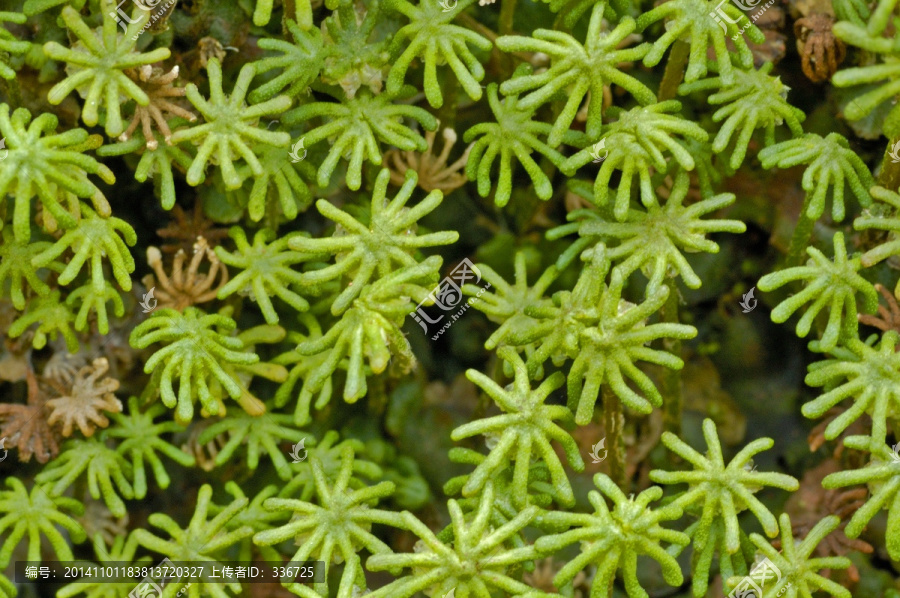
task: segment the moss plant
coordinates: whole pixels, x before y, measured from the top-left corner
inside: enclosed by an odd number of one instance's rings
[[[111,428],[107,433],[109,437],[123,439],[115,449],[130,461],[133,473],[133,483],[135,498],[142,499],[147,494],[147,483],[146,466],[149,465],[157,484],[164,489],[169,486],[171,479],[158,453],[163,455],[185,467],[193,467],[196,463],[196,459],[163,439],[160,435],[179,431],[182,427],[174,422],[155,423],[154,419],[167,412],[165,406],[160,403],[155,403],[142,412],[136,397],[131,397],[128,402],[128,414],[112,414],[112,418],[117,425]]]
[[[71,129],[63,133],[54,133],[58,126],[58,118],[47,112],[32,120],[31,113],[25,108],[17,108],[11,115],[8,104],[0,104],[0,132],[8,146],[6,150],[0,173],[0,193],[13,194],[15,199],[12,223],[16,238],[20,242],[28,241],[32,237],[29,222],[31,215],[31,199],[37,195],[42,205],[64,228],[74,226],[77,219],[60,205],[60,188],[79,197],[90,198],[99,215],[109,217],[111,209],[104,195],[87,176],[93,173],[110,185],[116,179],[110,168],[81,152],[100,145],[99,139],[93,138],[83,129]]]
[[[741,233],[746,231],[746,227],[741,221],[702,219],[705,215],[729,205],[735,201],[735,196],[728,194],[717,195],[685,207],[684,201],[689,188],[688,172],[681,171],[676,176],[675,183],[665,204],[660,207],[654,195],[648,203],[646,211],[631,210],[621,219],[625,222],[607,222],[599,219],[586,222],[579,228],[579,235],[599,239],[611,247],[606,253],[612,261],[617,262],[615,269],[626,279],[638,270],[650,274],[646,292],[650,296],[660,289],[665,279],[675,272],[689,288],[699,288],[701,281],[689,264],[684,254],[700,252],[717,253],[720,247],[706,235],[720,232]]]
[[[33,561],[41,561],[41,533],[46,537],[59,560],[72,560],[73,556],[69,543],[60,532],[58,526],[67,531],[72,541],[76,543],[84,542],[87,534],[65,510],[80,516],[84,508],[81,502],[69,497],[49,495],[46,489],[35,483],[29,492],[21,480],[15,477],[8,477],[4,483],[9,489],[0,491],[0,530],[4,531],[5,538],[0,549],[0,564],[5,566],[9,563],[15,548],[26,535],[28,544],[27,559]]]
[[[773,3],[708,0],[460,0],[18,0],[0,12],[0,471],[0,595],[106,598],[141,592],[135,580],[14,581],[13,560],[80,559],[94,564],[204,561],[222,571],[225,562],[325,560],[326,580],[265,587],[237,578],[171,579],[160,592],[166,598],[296,595],[302,598],[699,597],[738,590],[763,557],[780,572],[761,589],[766,597],[895,595],[890,559],[900,560],[900,275],[900,114],[896,0],[795,2],[788,20]]]
[[[568,379],[569,404],[575,412],[575,422],[582,426],[591,420],[601,385],[606,383],[624,404],[638,412],[647,413],[662,403],[662,398],[652,381],[634,363],[638,361],[647,361],[678,370],[684,365],[679,357],[645,346],[648,341],[664,338],[692,338],[697,332],[692,326],[669,323],[646,324],[645,319],[662,306],[668,295],[668,289],[664,286],[639,305],[630,304],[621,298],[622,277],[614,272],[612,286],[602,293],[599,304],[586,308],[575,293],[560,298],[558,305],[540,310],[529,310],[542,323],[520,339],[531,342],[541,339],[540,346],[529,361],[537,364],[554,354],[574,360]],[[624,382],[629,378],[645,396],[639,394]],[[569,316],[576,308],[584,310],[583,315]],[[585,280],[596,275],[587,268]]]
[[[897,510],[897,499],[900,488],[900,475],[895,450],[879,441],[863,436],[852,436],[845,439],[846,446],[858,450],[868,451],[872,456],[872,460],[863,468],[830,474],[821,482],[825,488],[837,488],[859,484],[869,484],[874,491],[864,506],[856,511],[847,526],[846,531],[848,537],[858,537],[864,528],[881,509],[888,508],[886,538],[888,554],[895,560],[900,556],[900,542],[897,534],[900,529],[900,514]]]
[[[78,478],[86,472],[91,496],[96,499],[102,498],[113,515],[120,518],[127,512],[123,498],[130,499],[134,496],[133,488],[129,479],[133,475],[130,463],[112,447],[108,446],[104,438],[91,438],[71,441],[36,479],[38,483],[47,484],[47,491],[53,495],[60,495]]]
[[[652,487],[635,496],[626,497],[607,475],[597,474],[594,478],[594,483],[615,505],[610,509],[602,495],[592,490],[588,495],[595,512],[589,514],[552,512],[547,518],[574,528],[568,531],[539,538],[535,547],[544,552],[557,551],[574,542],[580,542],[580,554],[564,566],[554,579],[554,584],[560,586],[573,579],[577,572],[592,564],[598,568],[591,586],[591,597],[608,596],[617,570],[622,569],[628,597],[648,598],[637,577],[637,555],[647,555],[660,563],[665,581],[670,585],[679,586],[683,581],[683,574],[676,560],[662,548],[662,541],[678,545],[688,544],[689,538],[683,533],[662,527],[661,523],[681,516],[683,510],[677,505],[670,505],[653,510],[648,505],[662,496],[662,488]]]
[[[227,550],[231,546],[253,534],[253,530],[249,525],[229,530],[225,527],[248,503],[247,497],[236,497],[225,509],[217,509],[216,515],[210,519],[212,487],[204,484],[199,490],[194,513],[187,526],[183,528],[172,518],[162,513],[153,513],[148,519],[149,524],[162,530],[171,539],[165,539],[145,529],[137,530],[133,536],[135,543],[164,555],[174,562],[204,561],[215,564]],[[167,590],[171,592],[188,586],[186,595],[192,598],[199,598],[201,585],[214,595],[228,595],[223,588],[227,588],[232,592],[240,591],[240,584],[233,581],[218,582],[210,580],[201,584],[177,579],[169,583]]]
[[[11,226],[7,226],[2,232],[2,244],[0,244],[0,285],[3,285],[0,294],[9,297],[14,307],[19,310],[24,310],[26,301],[25,294],[29,289],[40,297],[46,296],[50,291],[50,287],[39,274],[42,270],[33,268],[30,262],[34,256],[41,253],[49,247],[51,243],[44,241],[25,242],[17,240]],[[54,261],[47,264],[46,269],[60,272],[62,264]],[[4,290],[8,283],[9,291]]]
[[[535,322],[534,318],[526,315],[525,311],[530,307],[543,303],[547,305],[550,300],[543,295],[559,274],[555,267],[548,268],[532,286],[528,286],[525,254],[520,252],[515,255],[515,279],[511,285],[489,266],[482,264],[477,265],[484,279],[491,284],[491,292],[483,293],[473,307],[483,312],[495,323],[500,325],[485,342],[485,349],[494,350],[501,344],[510,332],[526,327]],[[475,285],[469,284],[462,289],[466,294],[475,295],[482,290]]]
[[[190,307],[182,313],[172,309],[163,309],[154,313],[152,317],[133,330],[130,341],[136,348],[145,348],[157,342],[167,343],[150,357],[145,367],[147,374],[160,365],[160,392],[163,403],[170,408],[177,407],[178,420],[187,423],[193,418],[193,403],[196,398],[210,415],[218,414],[222,408],[221,399],[213,395],[208,382],[212,377],[221,384],[229,396],[236,400],[245,400],[241,386],[223,369],[223,364],[251,364],[260,360],[257,354],[240,350],[245,346],[242,340],[222,334],[218,329],[233,330],[237,324],[226,316],[215,314],[206,314],[197,308]],[[177,397],[174,390],[173,377],[179,376],[179,389]]]
[[[477,83],[483,79],[485,72],[481,64],[468,48],[469,44],[483,51],[491,49],[491,41],[467,28],[449,23],[452,19],[473,4],[475,0],[464,0],[453,7],[449,12],[438,3],[423,1],[417,7],[406,0],[388,0],[387,6],[409,18],[410,22],[398,31],[392,43],[396,49],[403,48],[402,53],[392,65],[387,82],[387,91],[392,94],[400,90],[405,75],[414,59],[421,56],[424,63],[424,83],[425,93],[430,105],[439,109],[444,103],[436,73],[438,61],[448,64],[470,98],[477,101],[482,95],[481,86]]]
[[[51,89],[47,100],[52,104],[58,104],[73,91],[78,91],[85,100],[82,115],[83,122],[90,126],[97,125],[100,117],[99,112],[101,105],[105,108],[105,129],[108,136],[117,136],[125,130],[120,107],[120,94],[142,105],[147,105],[149,101],[147,94],[131,79],[126,75],[125,70],[167,59],[170,55],[169,48],[158,48],[150,52],[135,52],[136,35],[144,24],[141,18],[135,19],[120,36],[116,20],[104,18],[99,31],[92,30],[83,20],[76,9],[66,5],[61,12],[62,20],[79,42],[68,48],[52,41],[44,45],[44,51],[50,58],[63,61],[73,67],[73,73]],[[115,9],[113,0],[101,0],[104,14]],[[135,9],[131,16],[139,14]]]
[[[423,546],[418,552],[403,554],[375,554],[366,561],[367,568],[377,571],[401,567],[412,567],[422,573],[401,578],[373,592],[372,598],[396,597],[409,598],[419,591],[434,587],[445,596],[447,587],[470,595],[488,593],[490,588],[521,595],[530,591],[528,586],[504,574],[506,567],[536,558],[537,553],[533,545],[510,550],[503,550],[502,542],[528,524],[539,511],[534,505],[525,508],[511,521],[487,535],[493,499],[493,486],[489,482],[484,489],[474,518],[467,522],[459,505],[452,499],[448,502],[455,539],[452,543],[442,542],[423,524],[407,511],[400,515],[402,524],[419,537]]]
[[[221,64],[215,58],[207,64],[210,83],[210,99],[203,98],[195,85],[189,84],[186,89],[187,98],[207,122],[176,132],[171,139],[172,143],[191,141],[197,143],[199,147],[187,173],[187,182],[192,185],[197,185],[203,180],[204,171],[212,156],[214,156],[228,188],[234,189],[240,186],[242,181],[234,166],[234,159],[244,158],[255,176],[261,176],[265,170],[256,155],[249,146],[264,143],[284,147],[288,145],[289,137],[287,133],[270,131],[256,127],[259,117],[282,112],[290,106],[291,102],[287,96],[279,96],[248,108],[244,102],[251,81],[255,75],[255,69],[248,64],[243,68],[230,96],[226,97],[223,90]]]
[[[884,334],[876,347],[853,338],[847,340],[846,345],[835,350],[832,358],[811,364],[806,379],[808,385],[816,387],[826,386],[829,390],[814,400],[804,405],[802,410],[804,415],[812,418],[821,417],[830,408],[847,398],[852,398],[855,404],[827,425],[825,432],[826,437],[835,438],[847,428],[852,422],[867,412],[872,418],[872,438],[875,443],[885,442],[888,431],[888,422],[900,418],[900,397],[897,393],[897,378],[900,374],[900,357],[896,352],[898,333],[892,330]]]
[[[326,478],[333,482],[344,468],[346,451],[350,451],[355,455],[351,462],[351,475],[346,487],[352,490],[357,490],[369,485],[367,481],[375,480],[383,475],[383,470],[376,464],[359,456],[365,449],[365,444],[356,439],[348,439],[340,440],[340,436],[335,430],[331,430],[318,440],[309,439],[306,443],[310,447],[307,451],[308,458],[298,463],[291,463],[292,478],[279,492],[280,497],[293,497],[301,501],[310,501],[316,491],[316,475],[314,470],[312,456],[321,467]]]
[[[805,303],[812,303],[797,324],[796,333],[802,337],[808,334],[816,317],[825,306],[829,306],[828,322],[819,345],[822,351],[832,350],[842,336],[852,338],[856,333],[857,293],[862,294],[864,312],[872,313],[877,305],[877,293],[872,284],[857,273],[861,269],[860,256],[848,256],[842,233],[836,233],[833,238],[834,252],[833,261],[825,257],[823,253],[814,247],[807,248],[810,259],[807,264],[766,275],[759,282],[759,289],[768,292],[795,280],[809,280],[803,291],[781,302],[772,312],[773,321],[784,322]]]
[[[792,134],[797,137],[803,133],[801,123],[805,118],[805,113],[789,103],[786,98],[789,88],[782,83],[779,77],[770,76],[773,63],[766,63],[759,70],[737,71],[733,83],[728,83],[724,75],[683,84],[679,90],[682,94],[705,90],[719,90],[707,99],[713,105],[725,104],[712,115],[714,122],[725,121],[713,141],[712,148],[715,152],[724,152],[733,139],[734,145],[729,162],[731,168],[736,169],[743,163],[752,135],[757,128],[765,128],[764,144],[768,146],[775,144],[775,126],[787,124]]]
[[[291,476],[289,467],[282,450],[278,447],[278,441],[292,441],[302,436],[302,432],[292,426],[293,418],[287,414],[277,414],[251,415],[244,411],[230,415],[206,428],[197,440],[201,443],[205,443],[227,431],[230,438],[216,457],[215,463],[220,466],[228,462],[239,447],[246,445],[248,467],[253,471],[258,467],[261,448],[271,460],[282,479],[289,479]]]
[[[354,453],[348,445],[341,453],[342,465],[334,484],[328,483],[321,463],[314,456],[311,462],[319,506],[295,499],[273,498],[266,500],[265,507],[271,511],[284,510],[297,514],[296,520],[278,528],[257,533],[254,537],[254,543],[268,545],[293,538],[300,540],[299,547],[293,557],[293,561],[322,560],[327,563],[345,561],[349,564],[344,569],[343,577],[356,580],[365,575],[358,560],[354,566],[349,566],[360,549],[364,547],[374,555],[390,553],[390,548],[368,531],[372,525],[377,523],[399,527],[405,527],[401,514],[369,507],[369,502],[389,496],[396,488],[392,482],[383,482],[374,486],[353,490],[348,488],[353,469]],[[346,587],[346,582],[342,582],[340,587]]]
[[[48,339],[53,340],[60,336],[64,341],[68,352],[77,352],[80,344],[74,330],[75,316],[67,305],[60,301],[60,293],[57,289],[42,297],[34,297],[29,301],[23,314],[16,319],[8,328],[9,338],[15,338],[20,336],[37,323],[37,328],[33,331],[32,346],[36,349],[41,349],[46,346]]]
[[[30,43],[22,40],[16,40],[14,36],[4,29],[0,28],[0,49],[11,54],[21,54],[27,51],[30,47]],[[8,22],[18,24],[22,24],[26,22],[26,16],[21,13],[5,11],[0,12],[0,22]],[[0,63],[0,77],[7,79],[11,79],[15,77],[15,71],[4,63]]]
[[[843,69],[834,75],[833,84],[837,87],[846,87],[876,84],[873,89],[868,89],[857,95],[847,109],[847,117],[854,120],[860,119],[869,114],[886,99],[894,95],[899,87],[897,66],[895,60],[897,50],[895,40],[884,36],[888,25],[888,20],[891,9],[889,3],[881,3],[884,9],[874,12],[866,26],[846,20],[835,24],[834,34],[844,41],[876,55],[883,55],[885,60],[881,63]]]
[[[542,199],[549,199],[553,192],[551,181],[531,156],[534,151],[545,157],[558,167],[563,166],[564,156],[539,139],[538,135],[550,134],[551,127],[545,123],[532,121],[535,108],[527,110],[521,108],[517,95],[510,95],[501,102],[498,97],[496,84],[490,84],[487,90],[487,95],[496,123],[480,123],[465,132],[464,141],[475,141],[466,166],[468,180],[477,181],[479,194],[484,198],[489,194],[492,184],[492,168],[495,160],[499,157],[498,187],[495,193],[495,202],[500,208],[507,204],[511,196],[514,157],[522,164],[534,184],[537,195]],[[574,144],[578,137],[573,133],[563,140]]]
[[[68,250],[73,254],[58,279],[59,284],[65,285],[74,280],[86,263],[90,264],[91,284],[95,294],[103,294],[106,285],[103,273],[103,258],[109,259],[114,279],[125,292],[131,289],[132,283],[129,274],[135,269],[135,263],[127,246],[135,244],[137,238],[134,230],[127,222],[115,217],[103,218],[82,204],[82,217],[75,227],[68,230],[50,247],[32,258],[31,262],[34,267],[46,267]]]
[[[602,164],[596,178],[594,188],[594,199],[599,204],[605,204],[608,200],[609,183],[615,169],[621,171],[615,204],[615,214],[618,220],[623,220],[631,198],[631,185],[633,177],[638,176],[640,180],[640,194],[642,203],[648,207],[654,203],[655,197],[651,183],[652,168],[661,173],[668,168],[663,152],[669,153],[682,168],[692,171],[695,162],[688,150],[673,139],[672,135],[684,136],[702,142],[708,139],[706,131],[696,124],[669,113],[679,111],[682,105],[674,99],[626,111],[615,111],[618,117],[603,135],[603,141],[611,150],[609,157]],[[565,161],[564,170],[571,172],[591,161],[593,149],[589,146]]]
[[[129,562],[134,562],[136,566],[148,566],[152,564],[148,555],[136,559],[137,544],[124,535],[117,536],[111,546],[107,546],[102,534],[98,531],[93,538],[94,551],[98,557],[96,562],[91,566],[106,566],[106,563]],[[56,594],[60,598],[72,598],[76,596],[83,595],[89,598],[115,598],[132,589],[132,584],[123,580],[123,583],[111,583],[106,580],[69,583]]]
[[[248,99],[255,103],[267,100],[282,92],[289,97],[295,97],[305,90],[318,74],[324,60],[321,31],[316,28],[302,27],[292,20],[286,20],[285,25],[293,39],[292,43],[277,39],[261,39],[258,47],[271,51],[279,51],[283,55],[266,57],[256,63],[256,72],[262,74],[277,68],[284,69],[281,73],[252,91]]]
[[[880,231],[887,234],[886,238],[879,244],[862,255],[861,262],[864,267],[870,267],[890,257],[900,253],[900,239],[897,234],[900,230],[900,194],[880,186],[875,186],[870,189],[871,196],[877,201],[877,207],[885,203],[889,213],[876,215],[870,213],[859,216],[854,222],[854,229],[859,230]]]
[[[753,43],[762,43],[765,39],[761,31],[754,25],[743,22],[744,17],[736,5],[715,3],[710,0],[674,0],[662,4],[644,13],[637,20],[637,30],[643,30],[654,23],[665,19],[665,32],[657,38],[643,60],[645,66],[654,66],[662,60],[666,50],[678,41],[690,44],[689,55],[685,80],[690,83],[707,74],[707,57],[709,46],[713,47],[717,58],[716,62],[725,84],[731,84],[735,78],[735,72],[745,70],[752,66],[752,54],[743,36],[738,35],[735,43],[737,54],[732,54],[727,47],[727,38],[744,26],[750,24],[748,36]],[[727,15],[725,19],[715,13],[719,7]]]
[[[105,156],[126,155],[142,149],[141,157],[135,170],[134,179],[140,182],[144,182],[149,178],[158,177],[153,180],[158,186],[162,207],[167,210],[172,208],[176,202],[174,170],[180,169],[185,170],[189,168],[193,160],[186,149],[178,146],[167,143],[162,133],[154,132],[157,143],[155,149],[148,148],[143,134],[139,132],[130,140],[100,147],[97,151],[98,155]],[[175,129],[187,123],[186,119],[176,118],[168,121],[170,128]]]
[[[565,376],[558,372],[548,378],[537,389],[531,390],[525,364],[512,348],[506,347],[498,351],[499,356],[511,364],[516,374],[512,389],[505,390],[479,372],[470,370],[466,375],[489,394],[505,414],[471,422],[454,430],[450,436],[456,441],[477,434],[493,434],[499,437],[488,458],[476,468],[462,489],[464,495],[470,496],[479,492],[491,477],[511,461],[516,464],[512,488],[515,503],[523,507],[527,496],[526,486],[533,454],[539,455],[549,469],[552,483],[564,504],[574,504],[574,495],[561,463],[550,444],[551,439],[561,443],[571,467],[577,471],[583,470],[584,464],[573,439],[553,420],[570,421],[572,416],[567,407],[543,404],[549,394],[564,384]]]
[[[714,553],[718,551],[723,578],[747,572],[740,549],[747,539],[741,530],[737,515],[742,510],[750,510],[759,521],[768,537],[774,537],[779,531],[775,516],[753,495],[765,486],[776,487],[790,491],[798,490],[799,485],[796,479],[784,474],[751,470],[747,467],[754,455],[771,447],[775,443],[769,438],[760,438],[747,445],[725,466],[722,448],[713,420],[707,419],[703,423],[703,432],[708,450],[705,455],[699,453],[670,432],[663,432],[662,442],[672,451],[695,467],[694,471],[652,471],[650,477],[655,482],[664,484],[687,483],[689,488],[672,501],[689,512],[699,511],[699,520],[686,529],[695,550],[693,589],[694,596],[704,596],[707,592]]]
[[[784,591],[782,595],[793,598],[812,595],[812,591],[821,590],[837,598],[851,598],[851,592],[818,572],[824,569],[835,570],[848,568],[851,562],[845,557],[837,557],[811,558],[812,553],[820,542],[838,527],[841,519],[834,515],[826,517],[817,523],[802,540],[794,540],[789,514],[781,514],[780,527],[782,531],[781,551],[777,551],[762,537],[757,534],[752,534],[751,539],[765,556],[782,572],[782,577],[770,589],[776,593]]]
[[[618,47],[635,28],[635,21],[626,15],[612,31],[604,31],[603,20],[606,2],[599,2],[592,10],[585,42],[580,42],[568,33],[543,29],[536,30],[531,38],[516,36],[505,36],[497,39],[498,48],[507,52],[543,52],[552,58],[552,64],[547,72],[511,79],[503,83],[499,89],[505,95],[528,93],[520,99],[518,106],[524,110],[535,108],[547,102],[556,93],[571,85],[565,107],[559,114],[548,136],[548,146],[555,147],[561,143],[586,95],[590,93],[586,131],[589,137],[596,138],[601,133],[603,86],[613,82],[630,92],[641,104],[651,104],[657,99],[652,91],[635,78],[619,69],[618,63],[640,59],[646,54],[648,47],[644,45],[631,48]]]
[[[414,171],[407,171],[403,186],[392,200],[388,201],[386,195],[390,172],[384,168],[378,175],[372,195],[368,222],[364,223],[322,199],[315,205],[323,215],[340,227],[331,238],[314,239],[296,235],[287,244],[293,250],[308,254],[330,254],[335,256],[336,263],[324,268],[306,273],[302,276],[302,284],[317,285],[347,275],[352,277],[351,282],[335,299],[331,307],[332,314],[338,315],[347,309],[352,301],[358,297],[375,276],[383,278],[398,266],[405,268],[414,267],[420,262],[412,255],[417,249],[449,244],[458,239],[458,234],[450,231],[438,232],[416,235],[417,222],[441,204],[442,194],[436,189],[413,207],[406,206],[416,185],[417,177]],[[438,262],[429,261],[430,271],[436,271]]]
[[[245,232],[240,227],[233,227],[228,233],[237,246],[237,252],[231,253],[221,247],[217,247],[217,254],[224,264],[243,270],[218,291],[218,298],[225,298],[237,292],[253,293],[267,322],[271,324],[277,324],[279,319],[269,296],[277,296],[299,312],[306,311],[310,306],[303,297],[291,289],[291,285],[299,285],[302,280],[301,273],[291,269],[291,266],[309,259],[305,254],[287,251],[288,244],[295,235],[288,235],[276,240],[274,231],[270,229],[262,229],[254,235],[252,247],[248,241]]]
[[[836,221],[843,220],[846,210],[844,200],[844,191],[845,181],[862,206],[868,208],[871,204],[869,190],[875,183],[864,162],[849,147],[846,138],[834,132],[823,138],[818,135],[808,133],[801,138],[786,141],[764,149],[760,153],[760,159],[765,169],[776,165],[780,168],[787,168],[801,164],[809,164],[804,172],[802,183],[804,189],[807,193],[807,204],[806,215],[815,219],[819,218],[824,211],[825,198],[828,190],[832,188],[832,218]]]
[[[350,189],[357,190],[361,187],[363,161],[367,159],[373,164],[381,164],[382,158],[379,142],[390,144],[404,150],[424,150],[428,147],[425,139],[415,131],[397,121],[405,117],[413,119],[427,130],[435,130],[438,122],[431,114],[421,108],[391,101],[391,97],[386,94],[376,95],[363,91],[351,99],[341,102],[316,102],[305,104],[288,112],[282,119],[285,124],[294,125],[319,116],[327,121],[323,124],[314,128],[304,135],[305,144],[310,146],[329,137],[337,136],[337,140],[332,143],[327,156],[318,169],[317,181],[320,186],[326,186],[341,159],[348,158],[347,184]],[[398,94],[398,100],[410,95],[411,88],[403,88]]]

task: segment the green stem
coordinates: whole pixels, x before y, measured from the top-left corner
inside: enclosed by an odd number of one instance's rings
[[[878,184],[888,189],[897,189],[900,185],[900,163],[895,163],[890,157],[891,148],[895,145],[898,139],[892,139],[888,145],[882,160],[881,170],[877,180]]]
[[[367,410],[370,416],[376,418],[380,421],[384,417],[389,399],[386,382],[386,377],[383,375],[376,375],[366,379],[369,385],[369,389],[367,395]]]
[[[437,139],[443,139],[441,132],[444,128],[455,128],[458,109],[458,103],[459,95],[458,91],[459,85],[455,77],[450,76],[446,78],[441,90],[444,97],[444,102],[441,108],[438,110],[436,115],[440,122],[439,129],[436,134]]]
[[[664,406],[663,404],[664,426],[666,430],[676,435],[680,435],[683,403],[681,370],[667,369],[663,384]],[[668,323],[680,323],[679,314],[679,292],[673,278],[667,278],[666,283],[669,290],[669,296],[661,311],[661,321]],[[665,351],[677,357],[681,357],[682,345],[681,339],[663,339],[663,347]]]
[[[626,452],[624,444],[624,413],[622,405],[616,394],[611,390],[607,384],[602,384],[603,423],[607,441],[608,450],[611,456],[610,468],[612,480],[622,489],[626,492]]]
[[[286,22],[289,18],[296,21],[297,16],[296,11],[295,0],[283,0],[282,30],[282,35],[287,36],[289,33],[286,26]]]
[[[498,31],[500,36],[512,34],[513,30],[513,21],[517,0],[502,0],[498,27]],[[510,78],[514,69],[514,64],[511,56],[507,54],[503,54],[501,59],[502,77],[503,80]]]
[[[502,0],[498,27],[499,35],[508,35],[512,33],[513,29],[513,20],[515,9],[517,4],[517,0]]]
[[[14,76],[12,80],[0,79],[2,82],[2,86],[0,89],[5,88],[9,98],[9,102],[12,107],[23,106],[23,101],[20,88],[17,80]]]
[[[658,96],[660,102],[676,97],[678,87],[683,80],[690,50],[690,44],[680,40],[676,40],[671,49],[669,57],[662,80],[660,84]]]
[[[790,244],[785,264],[786,267],[791,267],[798,266],[802,264],[806,255],[806,249],[809,245],[816,221],[807,215],[808,201],[808,196],[803,204]]]

